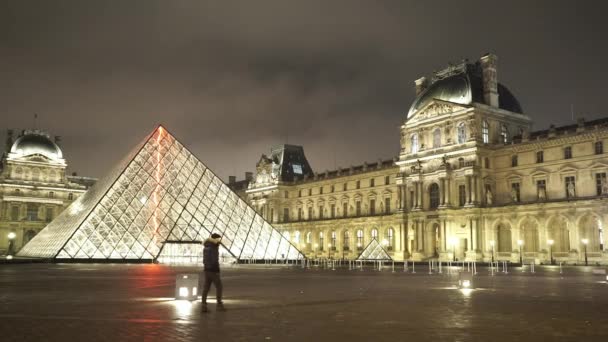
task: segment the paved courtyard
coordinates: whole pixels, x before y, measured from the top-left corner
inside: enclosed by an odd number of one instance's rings
[[[479,267],[474,291],[464,292],[453,287],[457,277],[444,274],[428,275],[428,268],[416,267],[417,274],[387,271],[372,271],[370,267],[362,271],[289,268],[285,267],[246,266],[226,267],[223,272],[227,312],[216,312],[214,303],[209,313],[200,314],[200,302],[173,301],[175,273],[197,271],[193,268],[155,265],[58,264],[0,264],[0,341],[318,341],[562,341],[601,341],[608,336],[608,284],[590,273],[591,268],[565,268],[562,275],[557,268],[537,268],[535,274],[511,268],[509,274],[489,275],[486,267]]]

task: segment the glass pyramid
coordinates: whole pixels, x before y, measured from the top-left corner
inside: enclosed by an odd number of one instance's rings
[[[26,245],[17,256],[62,259],[120,259],[124,260],[157,259],[167,242],[202,242],[212,233],[223,235],[222,244],[237,259],[299,259],[304,257],[300,251],[233,192],[210,170],[164,128],[159,126],[105,177],[98,182],[86,193],[75,201]]]
[[[361,253],[357,259],[362,261],[373,260],[393,260],[388,253],[381,245],[376,239],[372,239],[372,240]]]

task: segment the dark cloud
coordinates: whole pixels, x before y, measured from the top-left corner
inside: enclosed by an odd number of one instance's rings
[[[413,79],[465,58],[475,59],[489,50],[499,55],[499,78],[514,92],[538,128],[569,122],[571,104],[577,113],[590,119],[603,116],[604,64],[608,56],[604,2],[510,1],[222,1],[4,1],[0,8],[0,82],[1,124],[7,128],[32,127],[32,113],[40,113],[39,126],[64,137],[64,150],[72,168],[83,174],[100,176],[160,121],[223,177],[252,169],[260,154],[268,151],[271,145],[286,142],[304,145],[312,166],[317,171],[395,156],[398,150],[398,129],[413,99]]]

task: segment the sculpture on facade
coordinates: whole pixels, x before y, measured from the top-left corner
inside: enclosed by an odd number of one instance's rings
[[[602,195],[608,195],[608,182],[605,178],[602,182]]]
[[[575,197],[575,187],[573,183],[571,181],[567,186],[568,197]]]
[[[487,205],[492,205],[493,201],[493,196],[492,192],[490,188],[489,187],[486,191],[486,201]]]
[[[518,195],[516,190],[514,189],[516,188],[512,188],[511,191],[511,196],[512,202],[518,202]]]
[[[545,201],[546,199],[546,189],[544,187],[540,187],[538,191],[538,200],[541,201]]]

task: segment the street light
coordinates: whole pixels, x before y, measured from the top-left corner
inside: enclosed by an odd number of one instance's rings
[[[517,241],[519,248],[520,263],[523,267],[522,249],[523,244],[524,244],[523,240],[519,240]]]
[[[550,262],[553,266],[554,263],[552,255],[552,245],[554,244],[554,240],[551,239],[547,240],[547,242],[549,244],[550,252]]]
[[[330,242],[328,245],[329,252],[328,250],[328,257],[331,261],[331,257],[332,245]]]
[[[496,241],[492,240],[491,239],[490,244],[492,248],[492,253],[491,260],[493,264],[494,262],[494,250],[495,242]]]
[[[587,243],[588,245],[589,240],[585,238],[586,239],[582,239],[582,242],[584,246],[585,262],[585,266],[588,266],[587,248]]]
[[[8,255],[12,255],[13,254],[14,244],[14,240],[16,237],[16,233],[12,232],[9,232],[7,236],[9,240]]]

